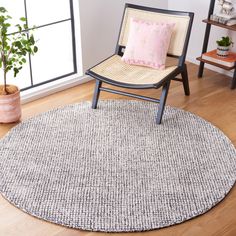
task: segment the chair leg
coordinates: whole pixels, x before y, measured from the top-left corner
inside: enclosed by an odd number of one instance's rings
[[[102,83],[100,80],[96,80],[96,82],[93,98],[92,105],[92,109],[97,109],[97,105],[100,93],[100,88],[102,84]]]
[[[187,68],[186,64],[184,64],[184,67],[182,72],[181,73],[182,78],[183,80],[183,84],[186,97],[187,96],[191,95],[190,94],[189,82]]]
[[[170,85],[171,80],[170,80],[168,81],[167,82],[163,87],[161,97],[160,99],[160,103],[158,109],[157,117],[156,122],[157,124],[161,124],[162,118],[164,111],[165,106],[168,93]]]

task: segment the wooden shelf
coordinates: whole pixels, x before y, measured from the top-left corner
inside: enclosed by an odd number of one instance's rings
[[[232,67],[228,67],[214,62],[203,59],[201,58],[203,57],[200,57],[196,58],[197,60],[205,63],[210,64],[214,66],[216,66],[223,69],[227,70],[231,70],[236,68],[236,65]]]
[[[229,29],[229,30],[236,31],[236,24],[231,26],[226,25],[224,24],[218,23],[218,22],[206,19],[204,20],[203,21],[203,22],[209,24],[217,26],[222,28]]]
[[[231,26],[230,26],[211,20],[211,17],[214,13],[215,6],[216,0],[210,0],[210,2],[208,14],[207,19],[204,19],[203,22],[206,23],[206,27],[203,45],[202,48],[202,54],[206,53],[208,48],[209,38],[211,30],[211,25],[222,28],[227,29],[231,31],[236,31],[236,24]],[[201,78],[203,77],[204,67],[205,63],[221,68],[225,70],[234,70],[234,74],[232,82],[231,89],[235,89],[236,87],[236,63],[235,65],[231,67],[225,66],[219,63],[217,63],[203,59],[202,56],[197,58],[201,63],[200,62],[198,73],[198,77]]]

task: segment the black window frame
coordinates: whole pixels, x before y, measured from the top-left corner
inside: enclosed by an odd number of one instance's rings
[[[69,1],[70,11],[70,18],[65,19],[53,22],[50,22],[50,23],[37,26],[34,27],[34,29],[37,29],[46,27],[70,21],[71,23],[72,43],[73,64],[73,71],[69,73],[61,75],[57,77],[38,83],[35,84],[34,81],[33,74],[33,70],[31,56],[32,55],[28,54],[29,64],[30,75],[30,79],[31,85],[27,87],[22,88],[20,91],[24,91],[43,85],[47,84],[51,82],[56,81],[61,79],[78,73],[77,65],[76,48],[75,26],[74,9],[74,7],[73,0],[67,0]],[[28,25],[27,0],[24,0],[24,8],[26,21],[27,27]],[[29,37],[29,33],[27,31],[27,37]]]

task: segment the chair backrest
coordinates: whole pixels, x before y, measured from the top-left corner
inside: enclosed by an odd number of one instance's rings
[[[127,43],[128,39],[129,30],[130,24],[130,20],[132,17],[140,19],[145,20],[156,22],[175,23],[175,26],[168,52],[169,55],[180,57],[186,55],[190,34],[193,20],[194,13],[174,11],[153,8],[134,5],[132,4],[126,4],[119,36],[117,51],[120,51],[120,49],[125,47]]]

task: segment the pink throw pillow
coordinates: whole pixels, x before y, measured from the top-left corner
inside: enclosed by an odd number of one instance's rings
[[[171,37],[175,24],[169,23],[159,23],[141,20],[135,18],[131,18],[130,26],[130,30],[126,47],[125,52],[122,59],[125,63],[144,66],[150,67],[152,68],[164,70],[165,68],[166,59]]]

